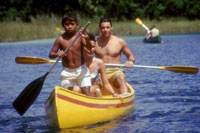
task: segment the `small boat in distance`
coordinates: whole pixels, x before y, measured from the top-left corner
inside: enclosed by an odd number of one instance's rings
[[[157,37],[151,37],[147,39],[146,36],[143,41],[145,43],[163,43],[163,42],[160,36],[155,36]]]
[[[135,107],[135,103],[134,101],[135,99],[134,90],[127,82],[127,85],[129,89],[129,93],[125,94],[123,100],[117,97],[113,97],[110,93],[103,89],[102,90],[103,97],[94,97],[88,96],[57,86],[56,86],[47,100],[45,104],[45,107],[47,118],[50,122],[54,124],[59,128],[63,129],[64,128],[70,128],[90,125],[102,122],[104,122],[119,118],[124,116],[128,114]]]

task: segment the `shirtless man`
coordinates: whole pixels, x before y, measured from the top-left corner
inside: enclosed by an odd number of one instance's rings
[[[68,89],[72,90],[75,85],[81,86],[80,87],[83,93],[89,96],[91,95],[89,89],[91,85],[91,80],[90,73],[85,63],[84,58],[84,47],[91,45],[89,39],[90,38],[87,38],[79,37],[71,47],[70,47],[66,53],[64,53],[64,51],[75,37],[76,35],[81,33],[76,31],[78,27],[78,21],[75,15],[70,13],[71,14],[65,14],[62,19],[62,25],[65,31],[63,34],[56,39],[52,48],[49,54],[49,58],[53,59],[57,57],[61,57],[62,59],[63,71],[62,71],[60,76],[61,80],[61,86]]]
[[[105,63],[109,63],[120,64],[121,54],[122,52],[127,58],[127,60],[125,64],[126,67],[130,67],[134,64],[135,60],[135,57],[131,51],[128,47],[126,42],[123,39],[116,36],[112,35],[112,29],[113,29],[111,20],[107,18],[103,18],[100,20],[99,27],[101,32],[101,36],[98,38],[97,39],[97,44],[100,48],[101,50],[96,51],[96,57],[101,58],[104,62]],[[113,86],[118,88],[120,89],[120,93],[123,94],[128,93],[128,90],[126,85],[125,74],[124,74],[122,69],[118,68],[107,68],[106,71],[107,76],[110,82]],[[102,52],[97,52],[100,51]]]

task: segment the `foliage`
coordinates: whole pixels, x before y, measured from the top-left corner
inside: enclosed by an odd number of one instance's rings
[[[60,16],[66,11],[73,11],[83,17],[97,18],[104,17],[109,17],[118,21],[127,20],[132,20],[136,17],[146,18],[152,20],[160,20],[164,18],[173,17],[178,17],[176,16],[192,19],[200,19],[200,4],[199,0],[166,0],[168,1],[160,0],[56,0],[58,1],[50,0],[0,0],[0,21],[21,20],[26,22],[30,22],[32,17],[43,15],[53,16],[52,15]]]

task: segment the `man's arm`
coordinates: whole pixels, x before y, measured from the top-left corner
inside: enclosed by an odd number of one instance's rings
[[[126,57],[127,57],[128,61],[132,61],[134,63],[136,59],[135,58],[134,54],[132,52],[129,48],[126,42],[125,41],[123,42],[124,44],[122,51]]]
[[[49,54],[49,58],[52,59],[56,59],[54,58],[58,57],[58,53],[57,53],[59,49],[59,39],[59,38],[55,40],[57,41],[55,41],[53,46]]]
[[[128,61],[125,63],[127,67],[130,67],[135,63],[136,59],[134,55],[130,49],[129,48],[126,42],[124,40],[123,42],[123,47],[122,51],[125,56],[127,57]]]

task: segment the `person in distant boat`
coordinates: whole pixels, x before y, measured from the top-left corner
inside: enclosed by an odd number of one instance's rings
[[[64,51],[72,41],[76,35],[81,33],[76,31],[78,27],[78,20],[75,14],[71,13],[67,13],[66,15],[65,13],[62,19],[62,25],[65,31],[65,32],[56,39],[52,48],[49,54],[49,58],[53,59],[57,57],[61,57],[62,59],[63,71],[62,71],[60,76],[61,80],[61,86],[68,89],[72,90],[75,85],[78,85],[81,89],[82,93],[86,94],[86,95],[90,96],[91,79],[89,70],[85,62],[84,55],[85,51],[85,47],[90,47],[90,43],[89,38],[87,38],[79,37],[72,45],[65,54]]]
[[[159,35],[159,31],[156,27],[154,24],[150,29],[148,32],[147,30],[146,39],[158,37]]]
[[[91,95],[96,97],[100,97],[102,96],[101,89],[103,87],[110,93],[115,97],[119,97],[122,98],[122,96],[121,96],[114,91],[116,90],[113,89],[106,76],[105,67],[103,60],[102,60],[98,58],[94,57],[93,53],[94,53],[98,50],[99,50],[96,45],[96,40],[94,35],[90,33],[88,34],[92,45],[92,47],[88,49],[88,48],[85,47],[85,49],[87,52],[86,64],[88,67],[90,71],[91,75],[92,85],[90,89],[90,91]],[[74,91],[81,93],[81,91],[78,86],[75,86],[74,89]]]
[[[126,67],[132,67],[135,61],[136,60],[134,55],[128,47],[128,46],[125,40],[116,36],[112,35],[112,29],[113,29],[111,20],[108,18],[104,18],[100,19],[99,27],[102,35],[97,38],[97,46],[101,49],[95,52],[96,57],[101,59],[105,62],[103,63],[109,63],[120,64],[121,56],[122,52],[127,58],[127,60],[125,64]],[[126,85],[126,79],[123,69],[119,68],[106,68],[106,74],[109,81],[114,88],[119,88],[120,90],[119,89],[120,94],[124,94],[128,93],[128,89]]]

